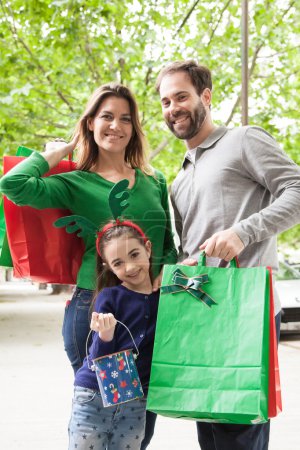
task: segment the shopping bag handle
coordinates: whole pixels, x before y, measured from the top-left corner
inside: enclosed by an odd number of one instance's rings
[[[135,358],[136,360],[139,355],[139,351],[135,341],[130,330],[129,329],[124,323],[116,319],[116,321],[126,328],[125,329],[128,331],[135,347],[136,351],[136,353],[133,353],[134,360]],[[95,371],[95,367],[94,365],[90,366],[89,362],[88,353],[88,342],[91,334],[93,330],[90,330],[86,340],[86,356],[88,368],[93,371]]]
[[[16,153],[16,156],[29,157],[32,153],[36,152],[35,150],[28,148],[24,146],[19,146]],[[72,150],[72,152],[68,154],[68,159],[71,163],[73,160],[73,156],[74,152]]]
[[[206,253],[203,251],[202,251],[199,256],[198,261],[198,265],[201,266],[206,266]],[[234,257],[229,263],[230,267],[233,268],[239,268],[239,262],[237,258],[238,257]]]

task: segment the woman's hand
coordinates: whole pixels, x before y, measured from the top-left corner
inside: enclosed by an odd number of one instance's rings
[[[113,338],[116,324],[117,324],[117,320],[115,319],[114,315],[110,313],[106,314],[93,312],[92,315],[90,327],[93,331],[98,332],[100,339],[106,342],[110,342]]]
[[[70,142],[70,144],[61,139],[55,139],[54,141],[48,142],[45,146],[45,151],[41,154],[45,159],[48,163],[50,169],[54,167],[65,157],[74,151],[78,142],[79,138],[79,134],[76,134]]]

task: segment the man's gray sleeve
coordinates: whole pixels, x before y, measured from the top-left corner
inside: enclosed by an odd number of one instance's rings
[[[235,224],[232,228],[238,235],[246,246],[252,243],[261,241],[292,227],[300,222],[300,167],[295,164],[281,149],[273,138],[265,131],[257,127],[249,127],[246,132],[242,144],[241,153],[242,163],[246,176],[265,187],[271,193],[275,200],[270,205],[251,215],[247,218]]]

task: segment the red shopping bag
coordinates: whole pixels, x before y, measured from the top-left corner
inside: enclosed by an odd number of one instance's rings
[[[277,340],[275,324],[274,315],[274,297],[273,293],[272,272],[270,268],[268,268],[270,275],[270,330],[269,353],[269,379],[268,412],[268,417],[271,418],[277,416],[282,410],[282,406],[281,391],[279,369],[277,346]]]
[[[282,410],[282,406],[281,389],[280,381],[279,366],[277,344],[277,339],[275,323],[274,316],[274,305],[273,282],[272,270],[269,266],[267,269],[269,273],[270,293],[270,320],[269,343],[269,370],[268,401],[268,418],[272,418],[277,416]],[[236,256],[236,266],[239,267],[239,262]]]
[[[41,210],[26,206],[17,206],[4,196],[4,209],[8,241],[14,268],[14,276],[18,278],[28,278],[34,281],[61,284],[76,284],[77,273],[81,264],[82,257],[84,250],[84,244],[82,239],[73,234],[66,233],[64,229],[54,227],[53,223],[59,218],[70,214],[70,210],[58,209],[53,208]],[[76,169],[75,163],[71,161],[61,161],[57,166],[49,171],[45,176],[72,171]],[[4,156],[4,175],[25,158],[14,156]]]

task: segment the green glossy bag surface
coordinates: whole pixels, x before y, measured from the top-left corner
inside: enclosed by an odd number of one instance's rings
[[[9,247],[7,239],[7,235],[6,230],[4,213],[3,200],[2,198],[0,201],[0,256],[0,266],[7,267],[13,267],[13,264]]]
[[[269,318],[269,271],[264,267],[250,268],[218,268],[199,265],[195,266],[169,265],[164,270],[159,306],[150,382],[147,404],[147,409],[166,416],[187,418],[212,422],[248,424],[265,422],[268,418]]]

